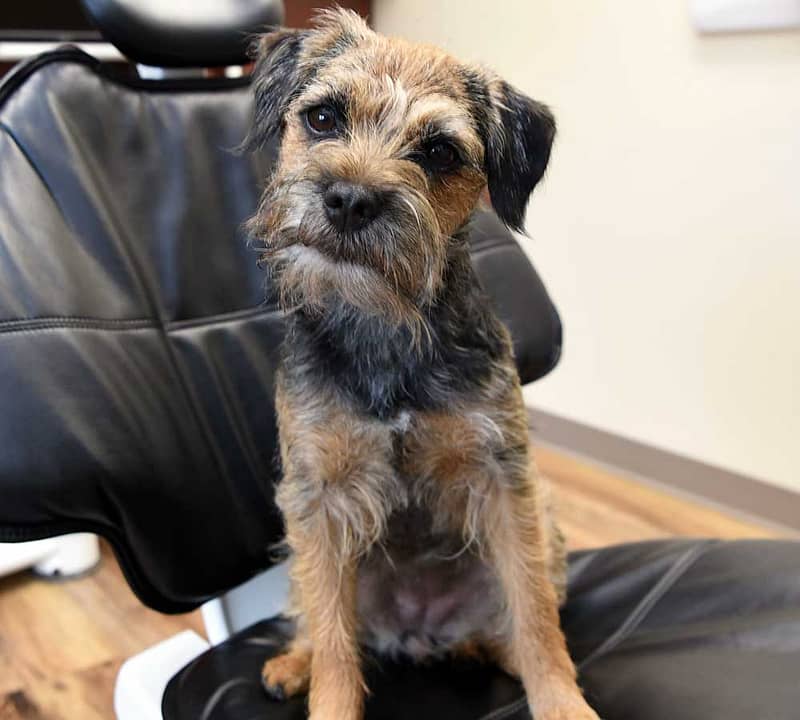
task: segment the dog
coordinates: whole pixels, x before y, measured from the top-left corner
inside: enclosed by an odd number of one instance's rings
[[[275,496],[285,521],[296,635],[287,650],[264,664],[263,684],[276,699],[308,692],[311,720],[360,720],[366,691],[360,661],[360,647],[420,659],[445,654],[484,655],[521,680],[536,720],[598,720],[581,693],[559,624],[558,607],[565,594],[565,551],[529,449],[528,424],[508,331],[492,311],[470,263],[465,230],[487,187],[495,212],[510,228],[521,229],[529,196],[546,169],[556,127],[550,111],[484,69],[458,61],[438,49],[380,36],[355,14],[339,9],[320,13],[312,30],[278,30],[258,38],[254,74],[255,111],[249,145],[279,141],[277,164],[250,225],[288,319],[275,386],[282,474]]]

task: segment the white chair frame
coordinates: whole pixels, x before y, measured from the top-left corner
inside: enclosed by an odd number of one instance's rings
[[[207,639],[190,630],[178,634],[127,660],[122,666],[117,677],[114,696],[114,705],[117,720],[164,720],[161,708],[164,691],[171,678],[186,665],[214,645],[223,642],[233,634],[260,620],[280,614],[287,607],[289,584],[286,565],[280,565],[255,577],[220,597],[204,604],[202,610]]]

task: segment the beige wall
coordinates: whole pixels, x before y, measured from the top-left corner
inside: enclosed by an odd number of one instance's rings
[[[589,2],[585,0],[373,0],[373,19],[378,30],[438,44],[465,58],[486,62],[526,92],[552,105],[560,122],[560,135],[546,182],[537,192],[528,216],[527,248],[560,307],[567,329],[563,364],[549,378],[527,390],[529,401],[547,411],[800,491],[800,33],[701,37],[689,26],[688,0]]]

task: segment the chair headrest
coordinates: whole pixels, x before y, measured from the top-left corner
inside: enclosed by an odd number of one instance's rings
[[[268,26],[279,25],[283,20],[283,0],[82,0],[83,6],[104,37],[132,61],[158,67],[215,67],[241,64],[246,61],[249,35],[263,30]]]

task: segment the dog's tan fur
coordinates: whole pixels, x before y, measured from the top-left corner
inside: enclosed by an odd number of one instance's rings
[[[526,415],[508,333],[494,319],[489,321],[500,348],[480,379],[462,391],[443,389],[450,401],[388,413],[371,412],[314,366],[314,357],[295,352],[279,371],[276,394],[283,474],[276,498],[286,520],[297,634],[290,649],[264,665],[264,682],[277,696],[309,691],[312,720],[359,720],[363,712],[364,685],[359,648],[367,628],[393,648],[396,639],[376,608],[373,589],[417,559],[406,555],[406,540],[397,538],[397,524],[427,522],[425,533],[457,549],[467,576],[498,586],[498,607],[487,610],[490,626],[468,627],[445,648],[449,652],[489,656],[522,679],[536,720],[598,720],[581,696],[557,616],[565,585],[564,545],[553,521],[547,490],[530,456]],[[469,277],[467,249],[458,236],[487,184],[487,154],[502,113],[502,81],[480,68],[467,71],[484,83],[490,104],[482,136],[465,80],[465,66],[438,49],[378,36],[352,13],[327,13],[294,50],[292,77],[299,87],[279,110],[284,123],[278,165],[251,229],[265,242],[267,263],[279,268],[276,279],[284,306],[309,318],[325,318],[333,301],[359,317],[378,318],[387,333],[407,331],[413,352],[423,353],[436,336],[428,319],[441,299],[448,276]],[[398,227],[388,225],[378,241],[343,251],[316,221],[316,187],[329,177],[392,190],[397,200]],[[463,163],[445,178],[432,178],[408,157],[422,131],[433,122],[459,141]],[[347,136],[313,144],[301,122],[302,109],[332,96],[347,98]],[[273,88],[291,38],[286,31],[265,36],[261,44],[263,90]],[[264,113],[274,112],[266,98]]]

